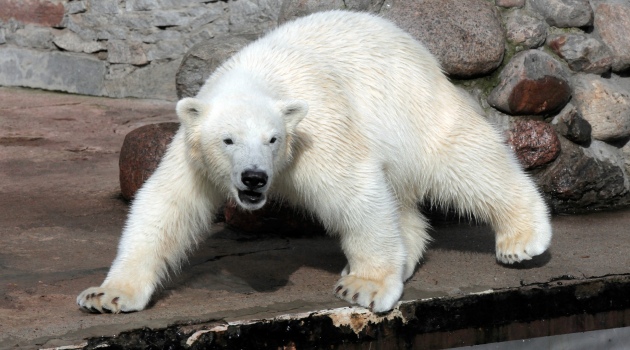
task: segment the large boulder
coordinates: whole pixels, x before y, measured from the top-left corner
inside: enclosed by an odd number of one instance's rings
[[[622,72],[630,68],[630,34],[630,6],[630,2],[626,1],[606,1],[598,3],[594,6],[595,10],[595,18],[594,25],[595,31],[599,34],[606,45],[611,49],[613,56],[612,70],[618,72]]]
[[[166,151],[168,145],[179,128],[179,123],[171,122],[152,124],[143,126],[132,131],[126,135],[120,152],[119,163],[119,172],[121,192],[123,197],[128,200],[133,199],[137,191],[156,169]]]
[[[582,117],[590,123],[592,127],[592,137],[595,139],[609,142],[613,142],[630,137],[630,92],[626,89],[610,79],[606,79],[596,75],[588,74],[580,74],[573,77],[574,97],[574,101]]]
[[[572,213],[613,208],[630,204],[630,197],[625,183],[623,158],[620,150],[613,146],[594,140],[589,148],[583,148],[560,136],[562,152],[556,161],[543,168],[536,170],[532,173],[539,186],[551,207],[552,211],[556,213]]]
[[[492,72],[501,64],[503,58],[505,37],[497,11],[493,5],[483,0],[436,0],[414,1],[390,0],[381,10],[382,15],[396,23],[426,45],[429,50],[437,57],[448,74],[457,77],[473,77]]]
[[[591,25],[593,21],[593,12],[588,0],[529,0],[530,5],[543,16],[550,25],[557,27],[583,27]]]

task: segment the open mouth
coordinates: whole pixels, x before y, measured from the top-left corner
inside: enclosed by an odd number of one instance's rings
[[[264,200],[264,194],[262,193],[257,192],[249,190],[238,190],[238,196],[240,201],[244,203],[254,204],[258,204]]]

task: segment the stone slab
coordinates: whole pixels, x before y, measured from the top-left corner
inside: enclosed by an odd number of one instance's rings
[[[0,50],[0,86],[23,86],[91,95],[102,95],[102,90],[106,69],[105,63],[91,56],[82,56],[60,52],[47,52],[6,46],[2,46]]]

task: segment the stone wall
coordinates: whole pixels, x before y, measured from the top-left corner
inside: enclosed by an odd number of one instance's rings
[[[523,165],[539,184],[555,212],[566,212],[621,207],[630,202],[630,77],[630,3],[626,0],[426,0],[142,0],[0,0],[0,85],[35,87],[90,95],[147,97],[174,100],[178,97],[194,95],[211,71],[227,57],[268,29],[293,18],[328,9],[346,9],[376,13],[392,20],[423,42],[439,59],[452,81],[470,92],[493,122],[500,127]]]
[[[225,34],[259,33],[276,25],[282,0],[245,0],[229,1],[207,0],[0,0],[0,86],[23,86],[91,95],[118,97],[140,97],[176,100],[174,81],[182,57],[194,44]]]

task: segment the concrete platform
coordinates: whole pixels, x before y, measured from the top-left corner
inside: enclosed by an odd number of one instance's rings
[[[84,288],[101,284],[113,258],[129,204],[120,199],[118,180],[118,152],[126,133],[144,124],[176,120],[173,103],[153,100],[107,99],[21,89],[0,88],[0,348],[51,348],[63,346],[92,347],[123,339],[120,333],[144,328],[145,332],[176,328],[183,335],[178,344],[183,347],[209,340],[200,336],[209,332],[224,332],[231,325],[253,324],[261,320],[312,319],[315,314],[335,321],[333,326],[361,331],[365,326],[350,326],[341,319],[356,316],[376,324],[382,320],[399,316],[413,304],[416,311],[425,302],[493,298],[498,301],[506,292],[524,295],[547,285],[550,294],[568,285],[580,301],[579,285],[601,288],[595,292],[630,286],[626,278],[630,273],[630,210],[577,216],[554,217],[553,224],[555,234],[550,251],[530,262],[506,267],[495,262],[493,235],[487,227],[441,220],[434,222],[433,242],[423,264],[406,286],[401,309],[381,319],[360,308],[348,308],[345,303],[334,298],[331,290],[346,262],[337,241],[327,237],[296,238],[245,235],[216,224],[213,236],[201,244],[182,274],[173,278],[147,311],[120,315],[95,315],[81,312],[75,304],[76,295]],[[607,327],[620,327],[630,319],[626,304],[604,310],[619,310],[622,320]],[[285,347],[294,344],[286,339]]]

